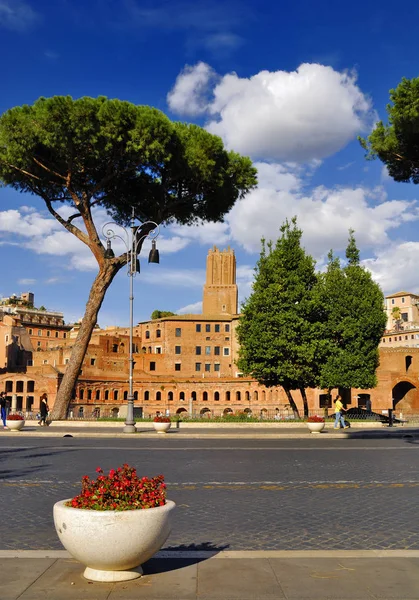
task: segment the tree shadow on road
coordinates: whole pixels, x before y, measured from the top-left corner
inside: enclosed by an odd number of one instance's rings
[[[38,458],[46,459],[53,456],[68,452],[68,449],[58,450],[47,450],[42,453],[41,448],[37,447],[37,454],[31,454],[31,448],[24,448],[2,449],[0,453],[0,462],[9,461],[14,458],[22,461],[17,468],[12,468],[0,470],[0,480],[13,479],[17,479],[28,476],[33,476],[43,472],[52,465],[48,463],[35,465],[33,464],[25,464],[27,460],[30,460]],[[27,456],[23,454],[27,452]]]

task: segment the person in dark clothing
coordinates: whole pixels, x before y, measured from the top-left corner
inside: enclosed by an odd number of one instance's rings
[[[8,429],[6,425],[6,401],[5,392],[0,392],[0,403],[1,421],[2,419],[4,429]]]
[[[40,402],[40,409],[41,419],[40,417],[39,425],[44,426],[47,424],[46,421],[48,415],[49,409],[47,402],[47,395],[48,394],[44,393],[41,395]]]

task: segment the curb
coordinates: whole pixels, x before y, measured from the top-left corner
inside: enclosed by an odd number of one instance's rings
[[[252,559],[275,558],[301,559],[344,558],[419,558],[419,550],[314,550],[292,551],[281,550],[255,551],[251,550],[243,551],[167,551],[163,550],[155,554],[152,558],[159,559],[192,559],[196,558],[207,559],[211,558],[216,559]],[[71,559],[72,557],[66,550],[0,550],[0,559],[12,558],[21,559]]]
[[[172,440],[177,439],[271,439],[279,440],[284,439],[319,439],[326,440],[349,439],[400,438],[419,438],[419,430],[406,428],[399,430],[388,430],[384,429],[365,431],[361,429],[343,432],[301,433],[282,432],[270,433],[253,431],[249,432],[228,432],[223,433],[203,432],[175,432],[164,434],[159,434],[153,431],[140,431],[136,433],[106,432],[73,431],[69,428],[68,430],[43,432],[37,431],[29,431],[24,429],[19,432],[11,431],[0,431],[0,437],[11,437],[16,438],[18,434],[35,438],[62,438],[66,436],[76,438],[101,438],[146,439]]]

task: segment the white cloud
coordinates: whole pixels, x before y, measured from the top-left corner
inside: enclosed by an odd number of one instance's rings
[[[142,269],[141,276],[146,282],[166,287],[179,286],[186,288],[201,288],[205,281],[205,271],[198,269],[181,269],[177,270],[173,269],[166,269],[161,267],[157,269],[152,268]]]
[[[21,278],[23,279],[18,279],[18,284],[23,285],[31,285],[36,283],[36,280],[31,278]]]
[[[234,50],[241,46],[244,42],[243,38],[235,34],[228,32],[217,32],[206,37],[204,40],[202,45],[206,48],[210,50],[217,55],[221,55],[229,51]]]
[[[356,74],[352,72],[338,72],[331,67],[318,64],[301,64],[295,72],[278,71],[274,72],[262,71],[249,78],[241,78],[235,73],[228,74],[219,79],[213,90],[213,99],[208,99],[208,75],[202,84],[202,74],[208,74],[212,69],[202,62],[180,73],[169,96],[169,106],[180,113],[195,115],[205,109],[212,116],[207,126],[208,130],[222,137],[227,147],[257,159],[277,161],[289,161],[304,162],[322,159],[338,151],[354,138],[357,133],[369,127],[375,117],[369,100],[356,84]]]
[[[29,4],[21,0],[0,0],[0,26],[14,31],[25,31],[29,29],[39,21],[40,17],[31,7]]]
[[[177,310],[176,313],[180,315],[185,314],[202,314],[202,301],[187,305]]]
[[[44,218],[41,214],[34,211],[28,211],[28,207],[24,207],[23,211],[12,209],[0,212],[0,232],[2,232],[30,238],[37,236],[43,236],[47,235],[61,227],[53,218]]]
[[[310,193],[303,192],[301,183],[295,174],[290,178],[274,165],[259,167],[259,186],[242,200],[238,201],[226,217],[234,241],[250,252],[260,252],[260,238],[276,240],[279,235],[279,228],[285,220],[297,216],[299,226],[303,231],[302,241],[308,252],[312,254],[319,260],[331,248],[338,252],[346,247],[349,228],[355,229],[357,242],[361,248],[371,250],[390,243],[389,232],[404,223],[419,219],[419,212],[415,201],[397,200],[388,200],[382,188],[372,189],[360,186],[353,188],[336,187],[328,189],[322,186],[313,189]]]
[[[228,224],[224,222],[201,222],[195,225],[180,225],[174,224],[169,227],[169,231],[182,239],[188,243],[197,242],[202,245],[222,245],[228,243],[230,236]]]
[[[187,114],[191,116],[196,116],[205,112],[207,108],[208,102],[207,95],[210,83],[215,77],[215,73],[211,67],[205,63],[201,62],[194,66],[186,65],[182,72],[178,76],[174,87],[167,97],[167,101],[170,108],[173,112],[181,114]]]
[[[417,266],[419,262],[419,242],[403,242],[391,244],[380,252],[377,252],[375,257],[364,260],[363,263],[371,272],[374,279],[379,284],[386,295],[397,291],[404,290],[414,293],[419,293],[419,286],[417,274]]]

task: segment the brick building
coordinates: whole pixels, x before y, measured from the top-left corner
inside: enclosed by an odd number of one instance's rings
[[[292,414],[283,388],[267,388],[240,373],[236,365],[238,348],[235,330],[239,321],[235,255],[231,248],[221,251],[214,247],[208,252],[205,284],[203,290],[203,314],[172,316],[138,323],[133,330],[134,366],[134,403],[136,416],[153,416],[157,411],[173,415],[184,411],[199,415],[220,415],[226,412],[244,411],[257,415],[273,416],[277,411],[285,417]],[[0,325],[0,362],[5,365],[0,371],[0,389],[5,389],[19,411],[38,410],[40,393],[46,391],[52,406],[78,331],[78,325],[64,325],[65,320],[35,323],[33,314],[26,312],[23,319],[17,313],[4,315]],[[72,416],[125,416],[128,384],[129,329],[116,327],[104,329],[97,327],[93,333],[70,406]],[[377,372],[378,386],[372,390],[349,390],[345,399],[348,407],[364,406],[370,398],[373,410],[380,411],[393,408],[404,413],[419,412],[417,385],[419,377],[419,348],[407,346],[390,347],[386,341],[380,351],[380,365]],[[310,410],[315,411],[332,405],[326,391],[309,389],[307,394]],[[414,296],[403,292],[404,296],[395,295],[394,299],[404,306],[401,298]],[[293,392],[298,407],[303,407],[299,392]],[[38,318],[52,316],[61,314],[44,311]]]

